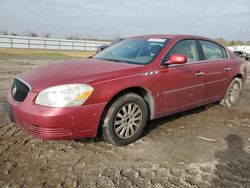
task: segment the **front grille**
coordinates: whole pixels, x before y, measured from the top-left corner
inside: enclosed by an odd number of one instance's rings
[[[69,130],[61,127],[48,127],[50,128],[35,126],[37,125],[33,125],[26,123],[25,123],[17,119],[16,120],[16,121],[20,128],[36,137],[48,139],[55,137],[56,138],[60,137],[64,137],[71,136],[72,134]]]
[[[14,79],[11,90],[12,97],[17,101],[19,102],[23,102],[27,96],[29,91],[30,91],[29,87],[25,84],[19,80],[18,79]]]

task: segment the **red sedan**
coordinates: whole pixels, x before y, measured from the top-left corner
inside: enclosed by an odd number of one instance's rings
[[[37,137],[44,139],[73,139],[95,137],[99,134],[107,141],[115,145],[126,145],[138,139],[147,123],[146,121],[186,110],[217,101],[226,106],[231,107],[236,104],[247,76],[246,62],[235,55],[223,46],[212,40],[204,37],[181,35],[149,35],[129,38],[115,44],[102,51],[91,58],[49,65],[28,71],[15,78],[11,88],[7,94],[5,106],[11,121],[15,121],[23,130]]]

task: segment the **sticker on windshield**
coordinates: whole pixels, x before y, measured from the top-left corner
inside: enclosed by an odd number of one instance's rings
[[[148,40],[148,41],[153,42],[161,42],[161,43],[166,41],[166,39],[156,38],[151,38],[149,39]]]

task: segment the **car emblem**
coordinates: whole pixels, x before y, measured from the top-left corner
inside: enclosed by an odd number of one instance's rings
[[[14,84],[12,90],[12,95],[15,96],[17,91],[17,87],[16,84]]]

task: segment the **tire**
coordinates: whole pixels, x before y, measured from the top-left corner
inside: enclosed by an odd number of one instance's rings
[[[102,131],[102,136],[104,140],[116,146],[122,146],[127,145],[139,139],[142,133],[147,122],[148,116],[148,111],[147,106],[143,99],[138,95],[134,93],[127,93],[117,98],[110,106],[107,111],[104,115],[103,121],[101,125]]]
[[[232,107],[236,105],[239,99],[240,93],[241,95],[242,87],[242,79],[241,79],[237,77],[235,77],[231,82],[228,88],[224,97],[220,102],[221,105],[229,107]]]

